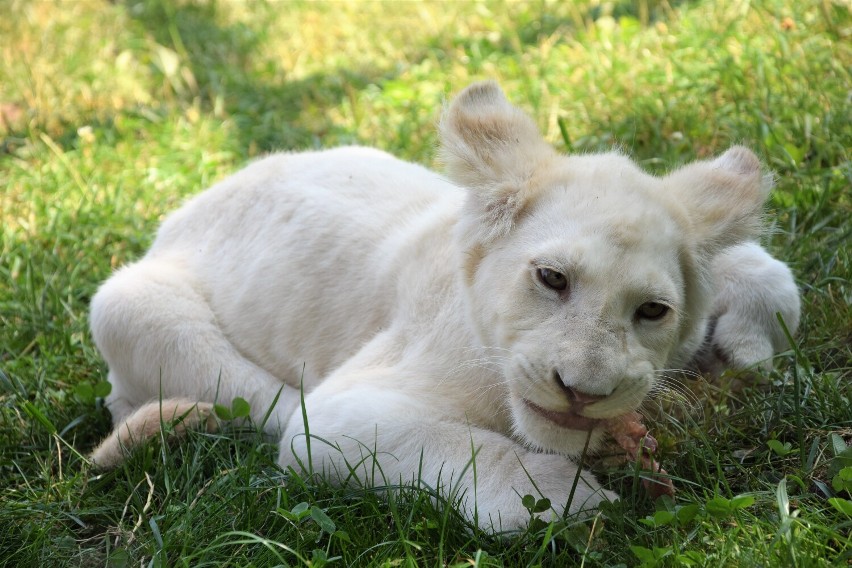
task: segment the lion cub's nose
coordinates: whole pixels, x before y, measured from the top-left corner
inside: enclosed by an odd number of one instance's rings
[[[560,374],[556,371],[554,371],[554,379],[559,386],[566,394],[570,402],[573,404],[581,406],[595,402],[607,397],[601,395],[595,395],[581,391],[569,386],[565,385]]]

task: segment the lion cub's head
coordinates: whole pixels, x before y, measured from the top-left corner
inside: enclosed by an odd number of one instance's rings
[[[692,163],[661,179],[645,173],[629,159],[616,153],[568,157],[555,152],[541,137],[532,120],[508,102],[497,85],[489,82],[471,85],[450,104],[441,123],[442,156],[451,178],[470,192],[457,229],[471,318],[484,345],[509,352],[502,369],[509,385],[511,407],[517,431],[535,446],[571,453],[581,450],[587,431],[638,406],[654,384],[656,371],[684,365],[703,339],[709,299],[707,269],[715,253],[754,235],[770,184],[763,178],[757,158],[747,149],[736,146],[715,160]]]

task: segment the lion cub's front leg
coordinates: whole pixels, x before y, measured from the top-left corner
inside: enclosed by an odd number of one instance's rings
[[[699,367],[716,375],[726,368],[743,369],[756,365],[766,369],[772,369],[772,355],[788,348],[789,344],[776,315],[780,313],[790,332],[794,333],[798,327],[800,314],[800,297],[792,273],[786,264],[772,257],[757,243],[749,242],[725,250],[713,261],[712,270],[715,292],[707,341],[697,360]]]
[[[567,510],[569,514],[591,511],[602,501],[616,499],[615,494],[602,489],[590,474],[582,473],[570,505],[567,500],[578,469],[567,457],[532,452],[503,434],[464,423],[464,416],[449,416],[438,397],[431,401],[383,386],[351,386],[352,378],[339,376],[330,379],[305,398],[305,406],[310,434],[310,452],[306,440],[303,416],[297,411],[282,438],[279,462],[282,467],[320,472],[333,481],[383,487],[408,484],[435,489],[450,502],[458,503],[465,515],[485,530],[508,531],[523,529],[530,521],[530,513],[520,502],[525,494],[548,498],[554,508],[538,515],[548,521]]]

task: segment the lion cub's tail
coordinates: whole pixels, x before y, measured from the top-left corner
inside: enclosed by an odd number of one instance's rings
[[[162,428],[170,426],[173,433],[181,435],[189,428],[204,427],[209,433],[214,431],[219,427],[215,418],[213,404],[196,402],[185,399],[168,399],[148,403],[140,407],[114,429],[106,439],[91,453],[90,458],[97,467],[105,469],[113,468],[121,464],[133,449],[159,434]]]

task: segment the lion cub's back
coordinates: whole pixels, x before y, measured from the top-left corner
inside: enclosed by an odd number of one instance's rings
[[[201,240],[211,246],[245,243],[260,233],[269,239],[271,229],[277,232],[297,220],[300,233],[308,223],[323,231],[344,228],[330,222],[333,218],[351,231],[353,224],[362,224],[367,230],[405,221],[401,217],[457,189],[436,174],[418,165],[402,161],[382,151],[360,147],[343,147],[325,151],[275,154],[255,162],[196,196],[167,218],[161,226],[151,252],[184,247],[191,242],[194,250]]]
[[[452,207],[461,202],[462,192],[431,171],[373,149],[348,147],[328,151],[273,155],[252,164],[194,198],[164,221],[149,256],[174,258],[189,269],[217,315],[217,320],[241,351],[278,376],[286,375],[295,361],[308,363],[307,375],[321,376],[346,358],[372,334],[387,324],[397,285],[381,269],[396,241],[430,209]]]

